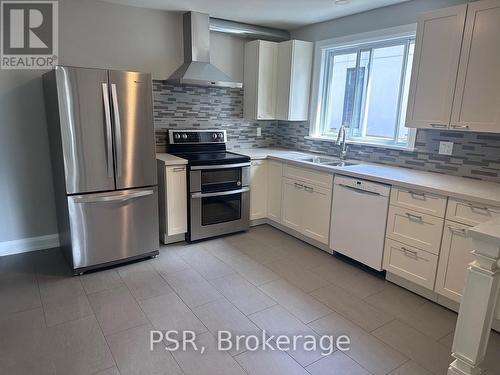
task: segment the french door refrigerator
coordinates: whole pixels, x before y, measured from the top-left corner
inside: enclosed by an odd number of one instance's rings
[[[98,69],[58,66],[53,70],[43,75],[43,80],[53,171],[60,241],[65,253],[71,261],[75,275],[87,270],[137,258],[157,255],[159,248],[158,204],[151,75],[142,73]]]

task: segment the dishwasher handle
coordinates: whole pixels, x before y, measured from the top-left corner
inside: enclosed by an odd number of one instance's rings
[[[381,196],[381,194],[380,193],[364,190],[351,186],[343,184],[338,184],[338,186],[355,192],[359,194],[369,195],[376,196]]]

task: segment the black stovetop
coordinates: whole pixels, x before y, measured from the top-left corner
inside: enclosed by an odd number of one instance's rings
[[[188,165],[208,165],[229,164],[233,164],[249,162],[250,158],[247,156],[225,151],[217,151],[215,152],[170,152],[174,155],[184,159],[188,160]]]

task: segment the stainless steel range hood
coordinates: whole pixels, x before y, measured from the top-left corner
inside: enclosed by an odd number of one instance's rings
[[[242,83],[234,80],[214,66],[210,62],[210,44],[209,39],[210,35],[209,26],[209,14],[194,12],[188,12],[183,15],[184,62],[185,63],[166,80],[178,84],[238,88],[244,87]]]

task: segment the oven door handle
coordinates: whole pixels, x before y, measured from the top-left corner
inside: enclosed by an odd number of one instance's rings
[[[211,165],[197,166],[193,166],[189,169],[194,170],[205,170],[222,169],[237,168],[244,167],[248,167],[252,164],[249,162],[245,163],[230,164],[216,165]]]
[[[213,197],[230,195],[248,192],[250,191],[250,188],[246,187],[241,189],[235,190],[218,192],[210,193],[193,193],[191,194],[191,198],[200,198]]]

